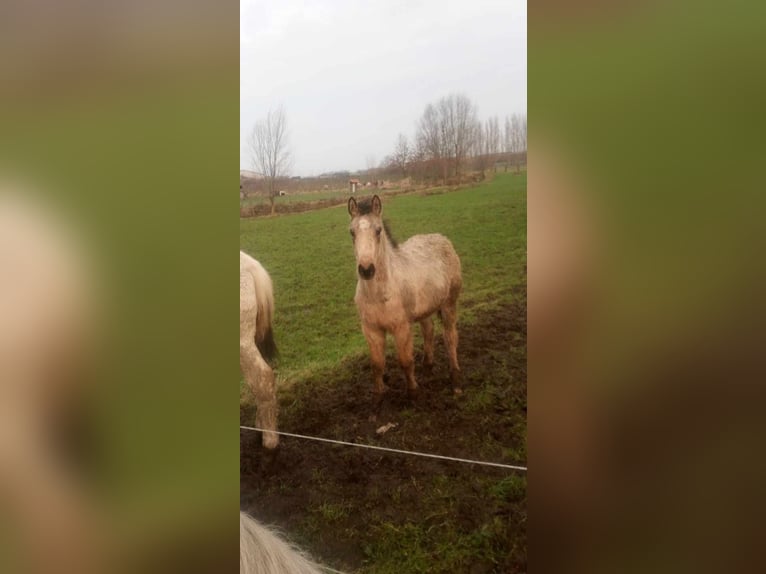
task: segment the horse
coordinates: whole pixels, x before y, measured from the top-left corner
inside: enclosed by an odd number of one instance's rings
[[[322,574],[320,567],[312,562],[306,555],[286,542],[266,527],[262,525],[250,516],[240,511],[240,574]]]
[[[354,300],[360,316],[363,333],[370,349],[374,391],[378,405],[387,389],[383,381],[386,334],[391,333],[394,337],[399,363],[405,375],[408,395],[412,398],[416,396],[418,387],[414,374],[413,323],[420,322],[424,341],[424,371],[429,374],[434,364],[434,330],[431,316],[438,312],[443,324],[443,335],[449,358],[450,378],[454,394],[461,395],[460,370],[458,361],[457,300],[462,288],[461,263],[452,243],[442,234],[415,235],[400,245],[394,240],[386,222],[382,220],[382,205],[379,197],[375,194],[371,199],[358,202],[352,197],[348,202],[348,210],[351,220],[349,229],[353,242],[358,277]]]
[[[267,431],[263,433],[262,442],[265,449],[274,450],[278,445],[279,439],[276,433],[277,429],[278,408],[275,379],[273,371],[265,359],[272,359],[277,351],[273,336],[274,301],[272,280],[267,272],[257,260],[240,251],[240,369],[253,394],[256,405],[256,426]]]

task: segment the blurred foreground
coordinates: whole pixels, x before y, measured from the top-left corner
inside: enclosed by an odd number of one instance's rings
[[[236,323],[236,308],[225,278],[236,262],[221,257],[237,244],[236,193],[237,182],[239,82],[237,4],[215,2],[58,3],[5,3],[0,25],[0,175],[0,213],[0,572],[158,572],[235,571],[237,558],[238,436],[234,423],[238,394],[235,348],[221,334]]]
[[[530,564],[533,572],[695,572],[746,571],[761,562],[764,467],[759,461],[765,427],[761,408],[766,398],[763,331],[766,309],[762,295],[766,264],[763,254],[763,117],[765,48],[762,40],[763,8],[736,1],[725,6],[694,2],[559,5],[544,1],[530,10],[529,286]]]
[[[237,435],[233,422],[238,393],[234,349],[221,334],[234,327],[236,310],[226,280],[237,239],[235,184],[239,106],[238,29],[234,4],[164,3],[156,11],[144,2],[93,7],[46,2],[5,5],[0,30],[0,181],[35,181],[32,208],[5,197],[0,235],[0,358],[0,572],[161,572],[234,571],[236,565]],[[529,305],[530,565],[534,572],[742,571],[761,561],[764,468],[760,461],[764,428],[763,303],[763,119],[765,46],[762,40],[763,7],[739,1],[721,6],[678,1],[667,3],[580,3],[559,19],[551,1],[530,6]],[[80,231],[84,250],[66,229]]]

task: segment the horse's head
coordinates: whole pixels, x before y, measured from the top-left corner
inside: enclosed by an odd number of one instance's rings
[[[381,241],[384,225],[381,218],[382,208],[380,198],[375,194],[371,200],[367,199],[357,202],[353,197],[348,200],[348,211],[352,218],[349,229],[353,241],[358,273],[362,279],[367,280],[374,278],[376,270],[376,263],[379,259],[384,242]]]

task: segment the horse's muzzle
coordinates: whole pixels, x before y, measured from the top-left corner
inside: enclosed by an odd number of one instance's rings
[[[358,272],[361,278],[366,280],[373,279],[375,272],[375,264],[371,264],[366,268],[361,265],[358,266]]]

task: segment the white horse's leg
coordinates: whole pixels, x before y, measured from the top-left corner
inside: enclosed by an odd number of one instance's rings
[[[271,368],[262,357],[253,341],[250,345],[240,345],[240,366],[245,379],[253,394],[256,406],[256,426],[260,428],[273,431],[277,430],[278,405],[276,395],[276,387],[274,374]],[[278,445],[279,439],[277,434],[273,432],[263,432],[263,446],[269,449],[274,449]]]
[[[246,382],[253,393],[256,405],[256,425],[260,428],[272,431],[277,431],[277,421],[278,407],[274,374],[271,368],[262,357],[255,344],[255,338],[257,314],[257,304],[254,280],[249,273],[240,274],[240,368]],[[273,432],[263,432],[263,446],[269,449],[274,449],[279,443],[278,435]]]

